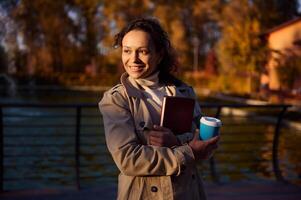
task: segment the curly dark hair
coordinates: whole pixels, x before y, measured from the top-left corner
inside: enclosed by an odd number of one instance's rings
[[[159,78],[160,82],[171,83],[176,84],[177,80],[172,74],[172,72],[176,72],[178,67],[178,61],[177,57],[166,32],[162,27],[159,22],[159,21],[154,18],[139,18],[132,21],[117,34],[115,36],[115,40],[114,47],[117,48],[122,46],[122,41],[125,35],[129,32],[133,30],[140,30],[148,33],[150,36],[155,46],[156,51],[162,52],[162,59],[158,65],[159,73]]]

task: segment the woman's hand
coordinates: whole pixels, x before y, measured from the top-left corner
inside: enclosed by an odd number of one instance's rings
[[[150,145],[152,145],[162,147],[172,147],[178,145],[179,145],[179,143],[176,136],[172,133],[170,129],[161,126],[155,125],[154,125],[152,130],[149,131],[149,141]]]
[[[194,154],[195,160],[207,159],[211,157],[215,149],[219,148],[218,147],[219,136],[217,136],[205,141],[200,140],[199,137],[199,129],[197,129],[194,136],[193,140],[189,142],[189,146],[192,148]]]

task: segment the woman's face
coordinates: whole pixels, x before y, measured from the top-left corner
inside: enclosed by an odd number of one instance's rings
[[[152,74],[156,70],[157,66],[160,61],[160,55],[156,51],[153,42],[148,33],[140,30],[132,30],[125,35],[122,41],[122,61],[125,69],[128,74],[132,77],[136,79],[141,78],[145,78]]]

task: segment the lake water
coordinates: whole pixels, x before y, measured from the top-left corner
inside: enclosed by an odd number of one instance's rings
[[[71,108],[3,108],[4,120],[4,189],[8,190],[40,188],[74,188],[76,184],[75,153],[75,109]],[[221,182],[225,182],[246,179],[274,179],[272,161],[272,144],[274,129],[274,123],[260,121],[256,116],[249,118],[222,113],[221,118],[223,122],[221,142],[219,148],[214,157],[216,168],[216,172]],[[102,123],[102,119],[97,107],[93,108],[83,108],[82,113],[82,124],[80,130],[81,135],[80,142],[80,179],[82,188],[106,184],[116,184],[118,171],[113,162],[106,148]],[[279,154],[280,168],[285,179],[297,184],[301,184],[301,132],[286,127],[282,128],[278,154]],[[20,94],[16,97],[0,98],[0,102],[37,103],[93,103],[97,104],[101,97],[101,92],[73,92],[62,90],[58,91],[44,91]],[[200,172],[206,181],[212,181],[208,161],[203,161],[199,166]],[[202,109],[206,115],[214,115],[214,109]],[[206,102],[206,97],[201,97],[202,102]]]

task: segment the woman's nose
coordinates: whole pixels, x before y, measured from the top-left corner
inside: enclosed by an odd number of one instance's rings
[[[140,59],[139,60],[139,56],[138,52],[133,52],[131,56],[132,61],[134,62],[138,62]]]

